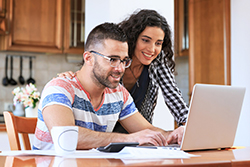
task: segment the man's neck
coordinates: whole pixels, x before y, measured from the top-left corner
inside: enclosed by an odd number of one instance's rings
[[[103,95],[105,88],[106,87],[101,87],[95,83],[91,77],[90,78],[89,72],[91,72],[87,70],[90,70],[83,67],[80,71],[76,73],[76,76],[84,89],[88,92],[90,97],[89,97],[92,104],[94,108],[99,108],[97,107],[101,104]]]

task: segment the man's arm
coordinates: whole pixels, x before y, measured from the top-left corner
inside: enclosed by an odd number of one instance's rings
[[[161,132],[165,137],[167,140],[166,142],[169,144],[176,143],[181,144],[182,137],[184,132],[184,127],[180,127],[176,129],[173,131],[166,131],[157,127],[156,127],[151,124],[138,112],[131,116],[121,121],[120,122],[123,127],[130,133],[132,133],[140,131],[144,129],[149,129],[155,131]]]
[[[161,146],[166,144],[166,138],[159,132],[147,129],[147,126],[143,125],[144,126],[141,125],[139,129],[136,130],[132,131],[136,133],[129,134],[111,133],[94,131],[86,128],[80,127],[79,128],[77,149],[89,149],[107,145],[112,142],[137,142],[141,145],[149,143],[153,145]],[[54,126],[74,126],[75,124],[73,113],[70,109],[64,106],[60,105],[50,105],[52,106],[45,107],[43,111],[43,116],[45,123],[49,130],[50,132],[52,128]],[[131,116],[130,117],[125,119],[126,120],[130,118]],[[141,131],[137,131],[140,129]]]

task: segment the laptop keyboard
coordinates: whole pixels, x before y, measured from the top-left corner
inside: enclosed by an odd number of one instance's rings
[[[161,149],[176,150],[180,150],[180,145],[176,144],[169,144],[171,145],[163,146],[138,146],[136,147],[145,148],[157,149]]]

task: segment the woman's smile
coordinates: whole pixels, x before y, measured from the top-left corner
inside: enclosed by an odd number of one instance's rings
[[[139,60],[141,64],[145,65],[149,65],[159,54],[161,51],[164,38],[165,34],[163,30],[161,28],[157,27],[149,27],[149,26],[144,29],[144,30],[139,36],[137,40],[136,45],[134,52],[134,56]]]

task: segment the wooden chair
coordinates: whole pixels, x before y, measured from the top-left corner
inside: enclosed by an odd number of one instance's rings
[[[12,112],[5,111],[3,112],[6,128],[9,140],[11,150],[21,150],[21,146],[18,133],[19,134],[20,132],[23,141],[23,145],[25,150],[31,150],[31,147],[29,138],[28,134],[34,134],[35,132],[37,120],[37,118],[30,118],[24,117],[14,116]]]

